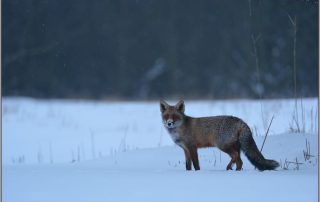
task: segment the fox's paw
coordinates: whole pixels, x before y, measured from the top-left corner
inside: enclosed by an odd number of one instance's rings
[[[228,165],[226,168],[226,170],[233,170],[231,166]]]

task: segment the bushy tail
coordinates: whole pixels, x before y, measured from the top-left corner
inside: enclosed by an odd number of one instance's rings
[[[251,163],[257,168],[261,171],[266,170],[272,170],[276,169],[279,165],[277,161],[265,159],[261,153],[258,149],[252,135],[251,131],[247,125],[239,135],[239,141],[241,150],[243,151]]]

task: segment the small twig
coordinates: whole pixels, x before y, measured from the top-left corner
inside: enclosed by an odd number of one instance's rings
[[[264,146],[268,133],[271,125],[274,118],[274,115],[273,115],[270,122],[267,130],[265,136],[262,146],[260,150],[261,153]]]
[[[284,171],[285,170],[288,170],[289,169],[289,165],[292,164],[294,164],[296,166],[295,169],[299,170],[299,165],[303,165],[305,163],[302,163],[298,162],[297,156],[295,160],[296,161],[287,161],[287,160],[286,158],[283,166]]]
[[[297,161],[297,158],[296,161],[285,161],[289,164],[294,164],[299,165],[303,165],[305,163],[301,163]]]
[[[252,15],[252,9],[251,4],[251,0],[248,0],[249,4],[249,12],[250,18]]]
[[[258,127],[254,126],[256,136],[260,136],[258,134],[257,128]]]
[[[289,164],[287,161],[287,159],[285,159],[285,161],[283,165],[283,169],[286,170],[288,170]]]
[[[292,17],[287,13],[288,16],[293,26],[296,26],[296,21],[292,19]]]
[[[295,116],[294,116],[296,120],[295,121],[297,126],[298,132],[300,132],[300,128],[298,120],[298,116],[297,101],[297,76],[296,57],[296,49],[297,31],[297,23],[296,16],[294,16],[294,19],[287,13],[289,19],[292,25],[293,29],[293,75],[294,89],[295,107]]]
[[[303,152],[305,161],[309,160],[311,157],[315,157],[314,156],[310,154],[310,144],[306,138],[306,152],[304,149]]]

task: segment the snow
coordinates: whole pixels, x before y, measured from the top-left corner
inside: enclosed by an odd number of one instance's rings
[[[317,201],[318,180],[318,112],[317,99],[310,98],[297,101],[297,119],[301,132],[297,134],[297,126],[294,121],[295,107],[295,100],[266,100],[262,101],[244,100],[208,101],[186,101],[186,113],[194,117],[226,114],[238,116],[248,123],[254,134],[254,138],[259,148],[262,144],[265,132],[273,114],[274,117],[267,140],[262,152],[266,158],[279,161],[281,165],[276,171],[257,172],[243,154],[241,156],[244,163],[242,172],[224,170],[231,158],[215,148],[199,149],[200,171],[185,171],[183,150],[173,144],[169,135],[163,128],[160,117],[159,102],[125,102],[62,100],[41,100],[25,98],[3,98],[3,201],[45,202],[83,201],[228,201]],[[310,146],[310,159],[306,160],[303,152],[307,150],[306,141]],[[168,103],[174,104],[175,100]]]

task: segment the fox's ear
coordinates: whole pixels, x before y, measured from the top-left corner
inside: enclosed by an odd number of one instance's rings
[[[185,105],[183,100],[180,100],[175,106],[176,109],[181,112],[184,113],[185,109]]]
[[[163,113],[169,106],[164,100],[160,100],[160,111]]]

